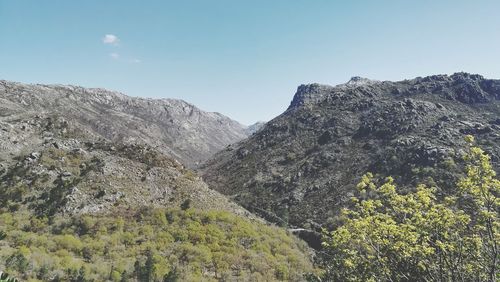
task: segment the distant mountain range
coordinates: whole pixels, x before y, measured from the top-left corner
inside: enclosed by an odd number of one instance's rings
[[[230,144],[246,138],[249,131],[247,127],[221,114],[203,111],[185,101],[173,99],[150,99],[129,97],[120,93],[101,89],[89,89],[75,86],[57,85],[44,85],[24,84],[5,81],[0,81],[0,116],[24,116],[32,114],[47,116],[56,115],[78,125],[80,129],[97,135],[107,140],[133,144],[146,144],[178,160],[189,167],[193,167],[204,161],[221,149]]]

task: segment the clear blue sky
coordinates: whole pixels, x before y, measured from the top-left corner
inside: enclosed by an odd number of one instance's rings
[[[460,0],[378,1],[262,0],[108,1],[100,0],[73,1],[63,0],[0,0],[0,79],[34,83],[58,83],[107,88],[120,91],[132,96],[181,98],[206,110],[220,112],[246,124],[270,119],[285,110],[299,84],[315,82],[330,84],[341,83],[356,75],[383,80],[396,80],[431,74],[465,71],[482,74],[492,78],[500,78],[500,1]]]

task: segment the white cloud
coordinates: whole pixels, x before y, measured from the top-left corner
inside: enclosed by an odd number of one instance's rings
[[[120,55],[117,53],[110,53],[109,55],[111,58],[116,60],[120,58]]]
[[[119,41],[120,41],[118,37],[115,35],[111,34],[107,34],[102,38],[102,42],[105,44],[116,45],[118,45]]]
[[[143,61],[139,59],[134,59],[130,61],[133,63],[140,63]]]

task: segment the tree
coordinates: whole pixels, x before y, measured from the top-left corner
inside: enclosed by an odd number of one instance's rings
[[[488,281],[494,281],[498,273],[500,234],[499,230],[500,226],[499,214],[500,210],[500,180],[496,178],[496,174],[491,164],[489,155],[485,154],[481,148],[473,146],[474,140],[472,136],[468,135],[465,140],[469,143],[468,153],[463,157],[467,163],[466,172],[466,177],[459,181],[458,186],[461,192],[462,202],[468,203],[468,207],[471,211],[474,231],[480,238],[482,242],[482,256],[479,262],[484,270],[488,272]]]
[[[186,210],[190,208],[191,204],[191,199],[187,198],[189,199],[187,199],[181,203],[181,206],[180,206],[182,210]]]
[[[123,271],[121,275],[121,279],[120,282],[125,282],[129,281],[129,276],[127,272],[125,271]]]
[[[134,264],[134,269],[133,276],[135,277],[137,281],[143,281],[142,278],[143,276],[143,272],[141,263],[139,259],[137,259]]]
[[[176,268],[175,267],[167,273],[163,278],[163,282],[174,282],[179,281],[179,275]]]
[[[9,276],[8,274],[1,271],[0,272],[0,282],[17,282],[18,280]],[[7,235],[4,231],[0,231],[0,241],[5,239],[7,236]]]
[[[153,251],[151,250],[147,250],[147,252],[146,257],[147,257],[144,268],[143,273],[144,281],[152,281],[152,280],[154,276],[154,266]]]
[[[9,276],[8,274],[1,271],[0,272],[0,282],[18,282],[18,280],[14,278]]]
[[[83,282],[87,281],[85,277],[85,269],[83,266],[77,271],[76,276],[73,280],[73,281],[78,282]]]
[[[146,260],[144,264],[143,265],[139,259],[137,259],[134,265],[134,272],[133,274],[137,280],[138,281],[145,281],[143,282],[153,281],[154,275],[154,264],[153,251],[149,249],[146,252]]]
[[[342,211],[342,224],[332,232],[324,231],[324,245],[328,251],[329,258],[325,275],[325,280],[342,281],[495,281],[498,274],[498,263],[499,221],[498,212],[499,202],[498,195],[500,186],[491,165],[489,157],[479,148],[471,146],[465,158],[467,162],[466,177],[458,182],[458,194],[454,197],[437,198],[435,194],[436,189],[419,185],[414,192],[403,194],[398,192],[392,178],[388,178],[381,184],[377,183],[372,174],[366,174],[357,186],[358,194],[352,199],[353,207]],[[465,208],[463,204],[467,198],[473,203]],[[467,137],[469,143],[473,142],[472,137]]]

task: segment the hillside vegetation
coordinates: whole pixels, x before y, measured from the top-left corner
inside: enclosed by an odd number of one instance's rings
[[[304,273],[313,271],[310,254],[306,245],[279,228],[242,218],[225,211],[200,211],[184,206],[185,209],[152,209],[130,210],[120,216],[114,215],[82,215],[70,217],[38,217],[27,212],[10,212],[3,209],[0,213],[0,227],[6,235],[0,243],[0,268],[13,276],[26,281],[205,281],[228,280],[249,281],[301,281]]]

